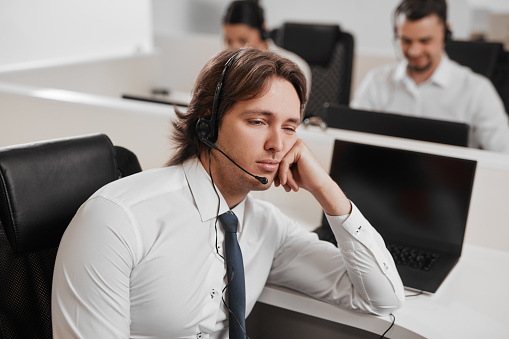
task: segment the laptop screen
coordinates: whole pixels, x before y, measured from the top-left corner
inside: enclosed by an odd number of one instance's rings
[[[330,173],[331,177],[338,183],[349,199],[353,201],[363,214],[384,238],[388,242],[393,242],[423,248],[431,248],[457,254],[461,254],[476,167],[476,161],[368,145],[338,140],[336,139]]]
[[[365,110],[353,109],[347,106],[346,105],[330,105],[326,110],[326,122],[329,127],[383,135],[439,143],[460,146],[467,146],[468,142],[469,126],[464,123],[440,120],[390,113],[384,113]]]

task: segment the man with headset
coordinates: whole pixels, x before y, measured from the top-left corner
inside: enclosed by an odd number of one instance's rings
[[[147,338],[245,338],[246,329],[244,321],[267,283],[285,286],[349,310],[381,315],[389,314],[400,306],[404,299],[403,287],[393,261],[381,237],[322,168],[302,140],[297,138],[296,131],[302,118],[306,95],[305,77],[296,64],[272,52],[250,49],[221,51],[204,66],[196,82],[191,102],[186,113],[177,112],[177,117],[173,122],[176,151],[166,167],[144,171],[109,184],[99,190],[81,206],[62,238],[55,263],[52,302],[54,338]],[[338,242],[338,247],[318,239],[315,233],[307,231],[272,205],[249,196],[250,191],[268,189],[273,182],[287,191],[308,190],[323,207]],[[241,259],[230,256],[228,240],[232,238],[241,251]],[[233,218],[237,234],[226,227]],[[238,294],[230,293],[234,286]]]
[[[470,127],[469,146],[499,152],[509,153],[509,122],[502,102],[491,82],[486,78],[449,59],[443,48],[451,35],[447,21],[447,5],[445,0],[403,0],[396,9],[394,17],[394,30],[404,59],[395,64],[384,66],[370,71],[359,86],[350,107],[376,111],[394,113],[467,123]]]

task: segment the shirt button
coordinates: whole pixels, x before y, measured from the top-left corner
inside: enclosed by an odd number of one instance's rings
[[[197,338],[199,339],[203,337],[201,332],[197,334],[196,337]]]
[[[215,297],[217,292],[216,291],[215,289],[212,289],[210,293],[211,298],[214,299],[214,297]]]

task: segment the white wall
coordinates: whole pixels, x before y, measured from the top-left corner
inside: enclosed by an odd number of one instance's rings
[[[98,0],[46,0],[42,1],[28,0],[19,0],[13,1],[1,0],[0,5],[0,70],[16,69],[43,64],[57,64],[70,60],[138,53],[148,53],[153,50],[152,27],[152,2],[148,0],[110,0],[106,1]]]
[[[151,89],[157,85],[157,69],[158,59],[156,55],[136,55],[129,57],[111,58],[86,62],[58,65],[47,67],[7,72],[0,72],[0,82],[36,86],[43,88],[54,88],[120,98],[122,94],[148,95]]]

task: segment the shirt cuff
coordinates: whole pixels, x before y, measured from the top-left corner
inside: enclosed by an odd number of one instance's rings
[[[349,215],[337,216],[331,216],[326,214],[327,219],[336,238],[339,247],[343,250],[360,250],[371,246],[373,241],[375,231],[371,224],[367,220],[353,202],[351,202],[352,206],[351,212]]]
[[[339,248],[345,254],[345,260],[351,257],[355,258],[354,264],[358,264],[355,260],[362,260],[362,256],[359,257],[352,253],[358,251],[366,252],[366,248],[372,255],[376,263],[385,276],[389,279],[397,296],[400,301],[404,301],[403,285],[399,276],[391,255],[386,248],[385,243],[381,236],[373,227],[352,202],[352,210],[350,215],[342,216],[326,216],[333,231]],[[369,267],[369,262],[364,262],[361,266]]]

